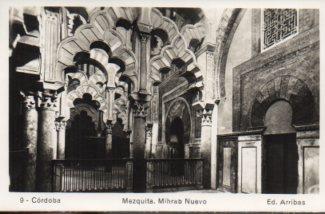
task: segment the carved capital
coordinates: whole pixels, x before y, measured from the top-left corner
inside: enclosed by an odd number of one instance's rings
[[[23,101],[23,106],[25,110],[35,109],[36,107],[36,102],[35,95],[31,94],[26,94],[23,92],[21,92],[21,96],[22,95],[24,100]]]
[[[57,132],[58,131],[65,130],[66,126],[66,121],[64,119],[60,118],[58,118],[57,120],[56,118],[55,124]]]
[[[203,114],[202,119],[202,126],[207,125],[212,125],[212,114]]]
[[[133,130],[127,130],[126,132],[126,136],[129,140],[130,139],[132,131]]]
[[[140,117],[145,118],[147,116],[148,108],[148,102],[144,101],[139,101],[137,100],[133,102],[132,107],[133,113],[135,118],[136,117]]]
[[[113,125],[111,121],[108,121],[106,124],[105,131],[104,129],[104,133],[107,137],[107,135],[111,135],[112,133],[112,129]]]
[[[210,109],[199,109],[201,110],[197,110],[197,117],[201,117],[202,121],[202,126],[211,125],[212,125],[212,110]]]
[[[44,92],[39,92],[38,95],[38,106],[40,109],[44,109],[55,110],[55,109],[57,105],[57,95],[54,91],[54,93]]]
[[[140,32],[140,39],[141,43],[146,43],[150,37],[150,34],[142,32]]]
[[[147,124],[145,129],[146,131],[147,138],[148,137],[152,137],[152,124]]]

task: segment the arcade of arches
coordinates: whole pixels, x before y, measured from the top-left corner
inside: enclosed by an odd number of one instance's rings
[[[60,163],[60,167],[73,167],[63,164],[82,163],[89,161],[124,161],[133,166],[126,171],[113,166],[95,169],[115,171],[117,176],[131,176],[131,184],[122,191],[154,191],[161,187],[150,174],[162,169],[169,171],[160,178],[168,183],[185,181],[184,185],[194,184],[194,188],[216,189],[222,192],[271,193],[318,193],[319,139],[319,35],[318,10],[287,9],[283,10],[239,9],[160,8],[117,8],[53,7],[10,9],[10,146],[10,191],[53,191],[53,164]],[[281,30],[274,31],[270,19],[282,17]],[[82,187],[68,191],[88,191]]]

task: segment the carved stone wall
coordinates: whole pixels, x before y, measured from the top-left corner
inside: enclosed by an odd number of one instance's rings
[[[307,32],[298,35],[287,42],[279,45],[238,66],[234,69],[233,116],[233,126],[234,130],[246,130],[250,128],[263,125],[259,122],[256,122],[256,117],[264,117],[263,113],[270,104],[278,99],[283,99],[289,101],[293,109],[298,111],[303,108],[303,113],[294,112],[293,120],[296,125],[318,123],[319,119],[319,33],[317,27]],[[257,102],[266,107],[258,107]],[[304,105],[309,107],[305,110]],[[260,100],[256,102],[255,99]]]

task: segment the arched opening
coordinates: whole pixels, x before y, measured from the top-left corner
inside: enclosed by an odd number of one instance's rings
[[[192,39],[190,42],[190,43],[188,48],[192,51],[194,52],[192,53],[196,53],[199,49],[201,45],[202,41],[200,41],[197,39]]]
[[[160,29],[153,29],[151,32],[151,38],[150,42],[151,52],[152,55],[156,55],[160,54],[161,49],[167,44],[168,40],[168,34],[164,31]]]
[[[266,193],[291,194],[297,193],[298,181],[298,152],[296,142],[296,135],[295,130],[292,126],[292,110],[291,106],[287,101],[279,100],[270,105],[265,115],[264,122],[266,128],[264,138],[264,149],[263,180],[263,192]]]
[[[92,100],[91,94],[84,94],[82,99],[79,98],[74,101],[74,108],[70,108],[70,120],[68,120],[66,134],[66,148],[65,153],[66,159],[97,159],[104,158],[105,152],[104,138],[100,136],[101,134],[101,130],[103,126],[102,121],[102,113],[99,109],[99,102]]]
[[[67,138],[66,159],[87,159],[96,158],[97,149],[95,144],[89,140],[96,135],[95,125],[92,120],[90,116],[88,115],[86,111],[82,111],[72,119],[70,128],[67,131]]]
[[[131,23],[127,20],[123,19],[119,19],[116,23],[116,31],[118,32],[125,37],[126,43],[126,44],[130,49],[131,45],[132,31],[132,23]]]
[[[169,130],[170,137],[168,142],[170,150],[170,158],[174,159],[175,158],[183,159],[184,157],[184,129],[184,125],[182,120],[178,117],[176,117],[171,123]],[[184,173],[184,164],[181,162],[175,162],[171,167],[170,171],[170,175],[174,176],[183,175]]]
[[[170,156],[172,158],[184,158],[184,125],[182,120],[178,117],[176,117],[171,123],[170,127],[169,128],[169,135],[170,133],[169,144],[171,149]]]
[[[114,159],[129,158],[130,153],[129,144],[129,139],[127,138],[127,134],[128,133],[124,132],[123,127],[124,126],[121,119],[119,117],[116,122],[112,128],[112,158]]]
[[[94,42],[90,45],[90,49],[101,49],[105,51],[108,55],[110,57],[112,56],[112,52],[111,49],[105,42],[101,41],[96,41]]]

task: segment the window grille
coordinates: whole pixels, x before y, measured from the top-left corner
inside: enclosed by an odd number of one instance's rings
[[[264,9],[262,17],[263,21],[263,42],[262,46],[264,50],[275,45],[287,39],[292,36],[296,35],[298,32],[298,11],[295,9]]]

